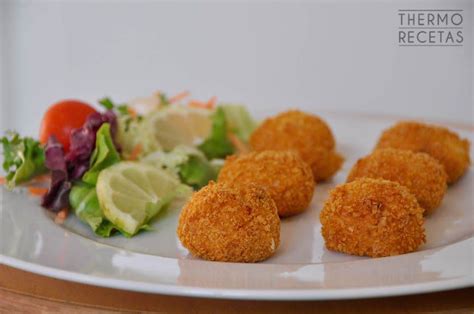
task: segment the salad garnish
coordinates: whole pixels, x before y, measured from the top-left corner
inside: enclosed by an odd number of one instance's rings
[[[8,187],[12,188],[21,183],[26,182],[38,175],[46,172],[44,151],[39,142],[29,137],[22,138],[18,133],[9,131],[5,136],[0,139],[3,147],[3,154],[4,158],[3,163],[3,168],[7,173],[5,179]]]
[[[219,169],[220,168],[219,163],[209,161],[201,151],[191,146],[180,145],[169,152],[159,151],[149,155],[143,159],[143,162],[151,164],[158,168],[166,170],[181,180],[184,184],[188,185],[197,190],[204,186],[211,180],[216,180]]]
[[[101,236],[106,237],[110,236],[112,231],[117,228],[106,219],[100,207],[96,191],[96,184],[100,171],[117,163],[121,160],[120,156],[113,143],[110,127],[110,123],[104,123],[97,132],[95,148],[91,157],[91,165],[88,171],[84,173],[81,180],[75,182],[69,196],[69,202],[75,213],[78,217],[89,225],[95,233]]]
[[[64,208],[69,208],[69,192],[72,187],[72,181],[80,179],[91,166],[91,158],[96,140],[96,133],[104,123],[109,124],[111,134],[116,133],[116,116],[112,111],[108,111],[102,114],[97,112],[89,115],[83,127],[72,131],[70,137],[70,151],[65,155],[63,146],[59,143],[54,135],[50,136],[45,150],[46,160],[45,166],[51,171],[52,177],[50,187],[48,191],[44,196],[42,200],[42,206],[54,212],[57,212]]]
[[[212,117],[212,127],[210,136],[201,144],[198,147],[206,156],[209,159],[223,158],[234,153],[234,148],[231,142],[227,136],[227,122],[225,116],[224,109],[218,107]]]
[[[49,188],[46,194],[43,196],[41,204],[45,208],[54,212],[58,212],[63,209],[68,207],[68,195],[72,185],[70,181],[65,157],[63,147],[57,140],[53,134],[49,138],[45,148],[46,160],[45,164],[51,173],[51,180]]]
[[[62,101],[50,107],[46,113],[42,123],[40,141],[11,132],[1,139],[3,150],[3,168],[7,174],[4,179],[7,188],[12,189],[26,184],[31,195],[42,196],[41,206],[56,214],[56,221],[64,221],[69,211],[89,226],[97,236],[108,237],[118,232],[129,238],[141,231],[151,230],[150,223],[157,214],[176,198],[188,197],[191,190],[197,190],[216,179],[224,158],[229,155],[246,151],[248,138],[257,124],[242,105],[217,104],[215,96],[206,101],[188,100],[191,94],[185,91],[171,97],[161,92],[125,103],[116,103],[108,96],[97,101],[106,111],[100,112],[84,102],[73,100]],[[48,179],[49,187],[38,186]]]

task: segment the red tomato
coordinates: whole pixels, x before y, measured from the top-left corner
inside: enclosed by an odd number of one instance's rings
[[[65,152],[69,151],[70,141],[70,134],[73,129],[82,127],[85,122],[87,117],[92,113],[97,111],[93,107],[83,102],[76,100],[63,100],[49,107],[45,114],[41,123],[39,139],[42,144],[45,144],[51,135],[55,135],[58,141],[63,145]]]

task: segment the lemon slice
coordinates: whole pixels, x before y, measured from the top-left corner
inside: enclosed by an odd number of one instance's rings
[[[179,145],[197,145],[209,135],[212,127],[211,114],[214,112],[211,110],[195,108],[189,108],[176,105],[173,105],[165,109],[153,112],[148,118],[150,124],[157,139],[165,150],[170,150]]]
[[[96,187],[99,202],[106,218],[114,224],[120,229],[131,235],[137,233],[140,228],[153,217],[179,193],[182,184],[174,177],[167,172],[147,164],[143,164],[135,162],[120,162],[100,172]]]

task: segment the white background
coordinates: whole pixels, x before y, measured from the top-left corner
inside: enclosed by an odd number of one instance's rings
[[[224,2],[92,1],[0,1],[1,53],[1,129],[14,128],[25,134],[36,135],[41,116],[49,104],[64,98],[77,98],[92,102],[105,95],[121,102],[160,89],[172,94],[187,89],[198,98],[208,99],[215,94],[221,100],[247,104],[252,112],[261,116],[291,107],[298,107],[317,113],[326,110],[397,114],[412,117],[425,117],[442,121],[459,121],[473,124],[473,1],[396,1],[242,2]],[[463,9],[464,47],[398,47],[398,20],[397,9]]]

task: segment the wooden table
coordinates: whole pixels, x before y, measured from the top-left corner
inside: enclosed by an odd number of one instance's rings
[[[2,265],[0,265],[0,313],[14,313],[18,312],[37,313],[107,313],[119,311],[151,311],[171,313],[257,313],[375,313],[450,313],[474,313],[474,288],[470,288],[444,292],[400,297],[339,301],[307,301],[301,302],[271,301],[240,301],[179,297],[139,293],[98,287],[58,280],[26,272]]]

